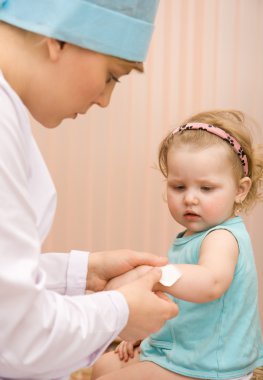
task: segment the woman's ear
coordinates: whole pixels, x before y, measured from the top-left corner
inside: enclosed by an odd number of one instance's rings
[[[237,193],[235,199],[235,203],[239,204],[243,202],[245,199],[251,187],[252,183],[250,178],[248,177],[244,177],[240,179],[238,186]]]
[[[48,48],[48,53],[50,60],[54,62],[58,60],[60,57],[62,53],[63,49],[64,46],[62,42],[52,38],[47,38],[46,40],[47,50]]]

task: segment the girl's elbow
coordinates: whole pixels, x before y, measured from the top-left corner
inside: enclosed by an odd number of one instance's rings
[[[215,280],[212,285],[213,286],[209,287],[207,294],[208,302],[211,302],[219,298],[224,294],[226,290],[222,285],[221,283]]]

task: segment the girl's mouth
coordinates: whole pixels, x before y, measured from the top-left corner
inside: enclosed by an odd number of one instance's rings
[[[194,212],[190,211],[186,211],[188,212],[185,212],[184,217],[188,220],[196,220],[200,218],[200,216]]]

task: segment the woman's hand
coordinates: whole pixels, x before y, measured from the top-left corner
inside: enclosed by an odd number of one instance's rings
[[[115,290],[122,286],[127,284],[139,278],[153,268],[152,266],[142,265],[141,265],[125,273],[110,280],[106,285],[104,289],[105,290]]]
[[[97,291],[104,290],[106,285],[111,279],[130,271],[135,268],[142,265],[155,266],[162,266],[167,264],[167,258],[157,256],[153,254],[128,250],[119,250],[117,251],[108,251],[91,253],[89,256],[88,271],[86,286],[86,290]]]
[[[163,293],[159,292],[155,293],[153,289],[155,285],[161,279],[161,269],[154,268],[143,275],[138,279],[117,289],[121,293],[122,293],[126,300],[129,308],[129,315],[126,327],[119,334],[122,339],[128,341],[132,341],[145,338],[150,334],[158,331],[164,324],[168,320],[174,317],[178,314],[178,306]]]

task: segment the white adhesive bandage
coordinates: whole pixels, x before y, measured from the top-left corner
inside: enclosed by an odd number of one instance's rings
[[[170,264],[169,264],[159,268],[162,270],[162,276],[159,282],[163,285],[166,286],[171,286],[180,278],[182,274],[181,273],[174,265]]]

